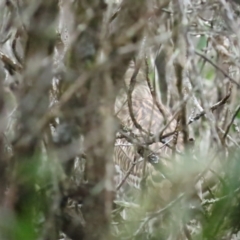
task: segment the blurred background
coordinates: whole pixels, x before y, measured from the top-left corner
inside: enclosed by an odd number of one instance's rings
[[[110,239],[215,240],[240,240],[240,97],[239,93],[240,87],[240,8],[239,1],[227,0],[93,0],[0,0],[0,240],[80,240]]]

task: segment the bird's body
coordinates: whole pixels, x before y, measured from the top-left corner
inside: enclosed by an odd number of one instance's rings
[[[144,132],[138,129],[133,122],[129,112],[126,92],[119,95],[116,101],[115,108],[115,112],[122,125],[127,127],[135,135],[139,136],[137,141],[143,143],[149,140],[150,136],[147,132],[158,135],[164,126],[164,117],[155,104],[151,93],[147,83],[144,77],[144,72],[140,71],[136,79],[136,84],[132,93],[132,106],[133,114],[137,122],[144,130]],[[131,144],[126,138],[121,138],[116,140],[114,152],[114,160],[117,176],[117,186],[123,181],[130,186],[140,189],[140,183],[143,177],[151,177],[155,175],[156,170],[149,157],[145,163],[146,156],[144,153],[144,157],[139,153],[138,148],[135,144]],[[160,142],[157,142],[149,145],[149,154],[157,157],[160,164],[164,167],[171,163],[165,160],[165,157],[170,154],[171,151],[168,146]],[[128,87],[134,69],[131,66],[126,75],[126,84]],[[176,121],[173,121],[170,125],[164,132],[164,134],[174,131],[176,126]],[[163,106],[161,106],[168,121],[171,117],[170,112]],[[162,179],[164,179],[164,175],[160,173],[157,173],[161,175]]]

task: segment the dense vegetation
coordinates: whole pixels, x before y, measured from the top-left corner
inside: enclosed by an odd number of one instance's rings
[[[239,101],[240,77],[239,73],[240,51],[239,2],[231,0],[177,0],[107,0],[0,0],[0,240],[111,239],[239,239],[240,221],[240,108]],[[160,142],[170,149],[168,157],[154,156],[150,160],[143,156],[143,173],[140,190],[122,188],[129,175],[122,179],[119,186],[114,184],[114,160],[118,156],[115,151],[121,139],[135,148],[140,156],[153,142]],[[150,133],[135,119],[131,109],[132,94],[140,79],[144,81],[158,110],[164,118],[161,131]],[[129,117],[140,134],[148,134],[148,140],[141,141],[128,124],[124,124],[116,116],[116,99],[126,86]],[[146,164],[151,164],[156,172],[149,177],[145,171]],[[175,128],[166,135],[164,131],[170,126],[175,121]],[[172,136],[172,142],[166,143],[167,138]],[[165,117],[163,106],[169,111]],[[160,164],[167,161],[166,168]]]

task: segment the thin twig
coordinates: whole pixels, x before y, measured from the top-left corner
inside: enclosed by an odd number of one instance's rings
[[[117,139],[124,138],[131,143],[136,145],[137,146],[151,151],[148,146],[149,145],[154,144],[152,143],[158,142],[158,140],[154,139],[151,140],[143,143],[144,142],[139,142],[137,139],[141,136],[139,136],[135,134],[129,129],[128,128],[121,125],[122,127],[122,131],[121,129],[120,134],[117,135]],[[169,133],[164,135],[159,141],[162,143],[163,143],[163,146],[160,147],[168,146],[171,150],[173,148],[168,144],[173,140],[171,139],[167,141],[168,142],[164,141],[164,138],[168,137],[176,133],[175,132],[175,131]]]
[[[196,55],[197,55],[201,57],[206,61],[208,62],[213,66],[219,71],[227,78],[239,88],[240,88],[240,84],[227,73],[219,66],[210,59],[203,54],[197,51],[195,51]]]
[[[140,68],[141,64],[141,62],[139,62],[136,66],[132,76],[131,79],[129,88],[128,93],[128,103],[129,113],[132,121],[135,127],[141,131],[148,134],[150,133],[148,132],[142,128],[142,127],[137,121],[134,115],[133,110],[132,93],[134,89],[134,87],[136,83],[136,78]]]
[[[145,58],[146,72],[146,77],[145,75],[147,83],[152,96],[153,100],[159,111],[162,115],[164,119],[164,123],[166,120],[166,113],[163,106],[161,104],[157,99],[156,91],[155,90],[151,85],[149,77],[149,69],[148,64],[146,59]]]
[[[184,197],[184,194],[183,193],[181,194],[175,199],[171,202],[165,207],[157,211],[149,216],[145,218],[140,226],[134,234],[134,237],[138,236],[139,234],[147,223],[152,219],[156,217],[158,217],[164,213],[169,209],[171,208]]]
[[[210,110],[213,111],[217,109],[219,107],[225,104],[231,95],[232,89],[232,87],[230,87],[227,95],[221,100],[215,104],[210,107]],[[207,112],[203,111],[201,112],[194,117],[189,120],[188,123],[189,124],[190,124],[195,121],[199,119],[205,115],[206,113]]]
[[[225,143],[226,136],[227,136],[231,126],[233,124],[234,120],[238,114],[240,110],[240,106],[239,104],[233,116],[232,117],[231,121],[229,123],[223,136],[223,140]]]
[[[176,112],[168,122],[163,128],[164,129],[160,130],[159,134],[154,136],[148,141],[145,143],[148,145],[150,145],[154,143],[159,141],[162,142],[163,142],[164,139],[171,136],[175,133],[175,130],[170,132],[163,135],[164,132],[174,120],[175,120],[179,113],[179,112],[180,111]]]
[[[176,83],[178,91],[179,99],[182,101],[184,99],[183,90],[183,68],[182,66],[178,61],[175,65],[175,72],[177,80],[177,83]],[[182,104],[182,107],[181,112],[179,116],[181,119],[182,130],[183,136],[183,141],[185,145],[188,143],[189,133],[187,121],[186,116],[186,104]]]
[[[131,173],[133,169],[137,163],[142,162],[140,161],[136,161],[136,157],[135,157],[133,162],[132,163],[131,167],[129,168],[126,174],[122,180],[119,185],[118,185],[116,190],[118,191],[122,186],[124,184],[128,177]]]
[[[175,134],[176,131],[175,130],[170,132],[163,135],[163,133],[168,127],[171,123],[173,121],[174,121],[179,114],[179,111],[175,113],[167,124],[160,132],[158,135],[159,136],[154,136],[145,144],[150,145],[158,141],[160,141],[160,142],[166,138]],[[231,95],[232,87],[230,87],[227,95],[221,100],[215,104],[210,107],[210,110],[213,111],[214,111],[219,107],[225,104]],[[194,117],[192,118],[188,121],[188,125],[192,123],[197,120],[198,120],[206,114],[206,113],[207,112],[203,111],[199,113]],[[181,128],[177,131],[181,131],[182,130]]]
[[[229,139],[229,140],[235,144],[235,147],[236,145],[239,149],[240,147],[240,145],[235,141],[237,140],[234,140],[228,133],[226,137]],[[224,134],[225,132],[222,128],[218,127],[217,128],[218,130]]]
[[[180,115],[177,120],[176,128],[175,129],[175,133],[173,137],[173,145],[172,143],[173,153],[172,151],[173,157],[174,157],[176,153],[176,147],[179,135],[180,123],[181,122]]]

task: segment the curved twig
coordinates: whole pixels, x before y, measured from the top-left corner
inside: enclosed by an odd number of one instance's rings
[[[223,141],[224,143],[226,138],[226,137],[230,129],[231,125],[232,125],[234,120],[238,114],[240,110],[240,105],[238,105],[238,106],[234,114],[233,114],[232,118],[227,127],[222,139]]]
[[[210,59],[203,54],[197,51],[195,51],[195,54],[201,57],[206,61],[208,62],[219,71],[227,78],[238,87],[238,89],[240,88],[240,84],[227,73],[219,66]]]

